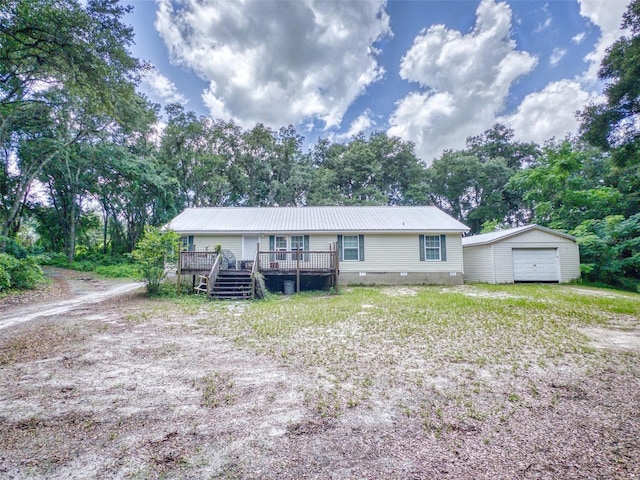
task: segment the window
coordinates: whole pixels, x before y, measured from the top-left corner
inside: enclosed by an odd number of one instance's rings
[[[440,236],[425,236],[425,260],[434,260],[438,261],[441,260],[441,247]]]
[[[182,251],[193,251],[195,250],[194,241],[194,237],[192,236],[184,236],[180,239],[182,247]]]
[[[446,261],[446,235],[419,235],[420,255],[420,261]]]
[[[300,251],[304,250],[304,236],[291,236],[290,239],[290,250],[293,252],[300,250]],[[297,254],[292,254],[291,257],[292,260],[304,260],[302,257],[298,258]]]
[[[276,236],[275,239],[275,250],[279,252],[286,252],[287,250],[287,237],[283,236]],[[277,256],[277,260],[286,260],[287,256],[286,253],[278,253]]]
[[[360,257],[359,250],[359,235],[354,235],[350,236],[345,234],[342,239],[343,251],[343,260],[348,261],[352,260],[358,261]]]
[[[291,251],[302,250],[304,250],[304,236],[291,236]]]

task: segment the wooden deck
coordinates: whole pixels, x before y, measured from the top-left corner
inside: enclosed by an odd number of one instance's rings
[[[305,272],[305,274],[331,274],[335,272],[338,266],[337,255],[335,251],[307,251],[300,250],[289,252],[279,252],[273,251],[259,252],[258,257],[258,269],[263,275],[274,274],[290,274],[298,272]]]
[[[297,287],[296,291],[300,291],[300,276],[330,277],[329,282],[332,287],[336,285],[339,272],[338,252],[336,250],[316,251],[297,250],[295,251],[258,251],[254,260],[237,261],[232,265],[227,265],[219,260],[217,264],[218,254],[214,252],[180,252],[179,275],[206,275],[210,277],[210,283],[214,283],[219,271],[234,270],[246,270],[259,273],[266,277],[275,276],[295,277]],[[217,270],[214,275],[210,275],[215,266]]]

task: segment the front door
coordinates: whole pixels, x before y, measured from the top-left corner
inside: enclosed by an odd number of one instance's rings
[[[257,249],[257,245],[259,241],[259,236],[255,235],[243,235],[243,260],[254,260],[256,255]]]

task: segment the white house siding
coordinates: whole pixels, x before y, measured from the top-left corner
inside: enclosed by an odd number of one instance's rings
[[[310,234],[309,239],[309,249],[312,251],[326,251],[330,249],[330,245],[337,243],[337,234]]]
[[[577,242],[572,242],[573,244],[562,245],[559,249],[560,255],[560,269],[561,277],[560,281],[564,283],[580,277],[580,261],[579,248]]]
[[[340,261],[340,283],[345,284],[363,283],[378,284],[403,284],[412,283],[461,284],[463,280],[463,260],[461,238],[461,234],[450,234],[446,236],[446,261],[420,261],[419,233],[402,234],[364,233],[365,261]],[[194,246],[197,251],[213,251],[217,244],[233,252],[237,259],[242,259],[242,235],[194,235]],[[313,251],[325,251],[337,242],[337,235],[355,235],[357,232],[341,232],[339,233],[309,233],[309,249]],[[274,235],[290,236],[292,233],[269,233],[260,237],[260,250],[269,250],[269,236]],[[296,232],[297,236],[306,234]]]
[[[420,261],[420,255],[419,234],[378,234],[364,233],[364,239],[365,261],[340,261],[340,271],[398,272],[416,271],[423,272],[457,272],[462,273],[462,248],[460,235],[447,235],[446,241],[447,255],[447,261]]]
[[[216,245],[221,245],[223,249],[230,250],[238,260],[242,259],[243,248],[242,243],[242,235],[194,235],[194,249],[197,251],[209,251],[211,252],[215,250]]]
[[[463,284],[463,267],[461,237],[458,233],[446,236],[447,261],[420,261],[420,253],[419,234],[396,234],[364,233],[365,261],[341,261],[339,282],[343,284],[418,284],[425,283],[448,284]]]
[[[572,240],[535,229],[483,246],[471,246],[465,247],[464,257],[465,263],[465,275],[468,280],[495,283],[514,283],[513,272],[513,249],[542,249],[547,248],[556,249],[559,263],[559,280],[562,284],[580,276],[579,263],[579,253],[577,244]],[[481,262],[485,262],[485,270],[494,272],[494,281],[486,276],[482,279],[478,278],[484,274],[475,273],[470,269],[475,268],[481,269]],[[492,261],[490,254],[478,255],[473,251],[481,247],[492,247]]]
[[[464,275],[465,281],[487,283],[495,283],[495,266],[493,258],[493,245],[480,245],[471,247],[464,247],[463,253],[464,267]]]

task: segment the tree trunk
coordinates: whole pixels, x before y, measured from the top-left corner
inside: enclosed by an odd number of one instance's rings
[[[71,202],[69,216],[69,228],[67,234],[68,238],[66,244],[67,242],[67,259],[70,264],[74,261],[75,257],[76,232],[77,216],[77,207],[75,199],[75,195],[71,195]]]
[[[42,159],[38,165],[32,166],[25,172],[21,172],[23,176],[19,183],[15,196],[15,201],[7,213],[7,215],[1,227],[0,233],[5,236],[15,237],[20,226],[20,217],[32,184],[45,167],[59,152],[79,139],[83,135],[79,133],[72,139],[66,142]]]
[[[108,225],[108,217],[109,219],[108,213],[104,210],[103,219],[104,226],[103,231],[103,254],[107,255],[107,245]]]

